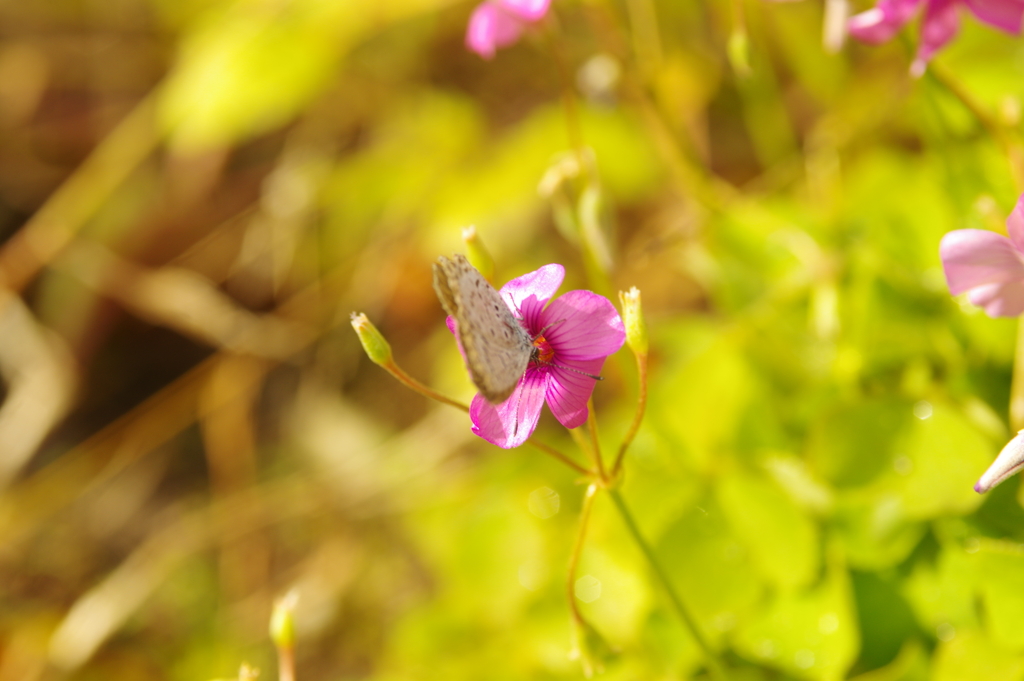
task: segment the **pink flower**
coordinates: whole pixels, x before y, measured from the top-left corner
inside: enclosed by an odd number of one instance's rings
[[[989,317],[1011,317],[1024,313],[1024,195],[1022,195],[1006,222],[1010,238],[987,230],[970,229],[958,230],[947,233],[940,242],[940,257],[951,294],[956,295],[966,292],[970,303],[984,308]]]
[[[849,18],[848,29],[851,35],[864,42],[875,44],[890,40],[917,12],[920,6],[924,4],[924,13],[920,30],[920,41],[916,57],[911,68],[911,73],[916,76],[922,75],[927,63],[939,49],[955,37],[959,27],[958,6],[963,4],[979,21],[1012,34],[1019,34],[1024,16],[1024,0],[880,0],[874,8]]]
[[[518,41],[524,28],[529,24],[538,22],[547,14],[551,0],[487,0],[475,8],[468,25],[465,41],[467,48],[486,59],[491,59],[497,49],[511,45]]]
[[[532,339],[536,353],[509,398],[500,404],[490,404],[480,393],[474,397],[470,409],[473,432],[491,443],[503,448],[514,448],[524,443],[536,428],[543,404],[547,403],[556,419],[568,429],[583,425],[588,416],[587,404],[606,357],[620,349],[625,340],[625,330],[619,314],[609,300],[590,291],[578,290],[567,292],[548,304],[564,279],[564,268],[557,264],[550,264],[506,283],[499,291],[501,297]],[[456,333],[455,320],[449,316],[448,327]]]

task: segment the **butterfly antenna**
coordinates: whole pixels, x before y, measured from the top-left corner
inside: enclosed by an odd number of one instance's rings
[[[595,380],[604,380],[602,376],[592,374],[570,367],[556,364],[552,364],[552,366],[581,375],[582,375]]]

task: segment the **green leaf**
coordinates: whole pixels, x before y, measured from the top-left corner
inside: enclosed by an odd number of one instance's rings
[[[693,508],[665,532],[656,544],[656,551],[682,597],[694,613],[704,630],[713,640],[732,630],[748,613],[758,600],[764,588],[756,573],[749,566],[750,555],[744,546],[732,533],[723,514],[713,503]]]
[[[735,534],[750,550],[753,563],[769,583],[784,589],[789,589],[807,584],[817,574],[819,550],[817,526],[778,486],[769,480],[742,473],[722,477],[716,488],[718,502]]]
[[[679,368],[668,368],[669,380],[652,385],[651,404],[656,405],[671,405],[671,409],[663,408],[652,411],[651,418],[659,432],[683,446],[697,469],[707,469],[712,463],[716,454],[735,439],[740,415],[750,396],[751,371],[733,342],[726,338],[718,338],[708,347]]]
[[[902,499],[906,514],[912,518],[930,518],[945,514],[967,513],[976,509],[984,499],[973,491],[974,482],[990,463],[994,452],[992,443],[984,436],[961,414],[940,403],[930,405],[931,415],[924,419],[915,418],[896,444],[894,467],[891,475]]]
[[[852,678],[850,681],[929,681],[929,659],[928,654],[918,640],[911,639],[903,645],[896,659],[884,667],[878,668]]]
[[[807,456],[808,466],[819,475],[837,486],[844,487],[862,485],[871,481],[883,471],[890,462],[893,443],[901,429],[911,419],[911,406],[905,402],[888,398],[857,403],[837,410],[818,420],[809,436]]]
[[[942,547],[935,563],[919,562],[904,585],[904,593],[922,627],[934,636],[948,636],[949,630],[974,629],[978,627],[975,604],[975,585],[974,565],[960,545],[951,543]]]
[[[1024,546],[1016,543],[986,539],[981,539],[972,560],[975,565],[977,585],[982,597],[985,624],[995,642],[1009,649],[1024,652],[1024,564]]]
[[[941,644],[936,652],[933,668],[932,681],[1019,681],[1024,675],[1024,656],[1006,650],[976,630],[969,629],[959,632],[950,640]]]
[[[740,628],[736,637],[736,649],[749,658],[780,669],[800,679],[830,681],[843,678],[856,657],[859,646],[859,638],[849,579],[844,569],[833,565],[824,580],[818,585],[803,592],[778,594],[748,625]]]
[[[920,540],[925,530],[924,524],[908,518],[901,498],[896,493],[871,490],[862,490],[843,495],[837,505],[833,522],[850,564],[861,569],[878,569],[898,564],[906,558]]]
[[[283,124],[298,113],[328,83],[347,41],[342,38],[365,25],[365,16],[348,3],[319,0],[298,0],[286,3],[237,2],[207,14],[182,41],[176,63],[161,92],[161,120],[171,136],[173,146],[192,151],[227,145]]]

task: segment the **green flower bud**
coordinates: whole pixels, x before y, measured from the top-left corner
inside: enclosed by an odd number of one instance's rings
[[[750,55],[749,40],[746,31],[741,29],[735,29],[728,38],[727,47],[727,55],[730,63],[737,76],[746,77],[752,73],[752,69],[750,61]]]
[[[294,609],[298,599],[297,594],[293,590],[282,598],[275,602],[270,621],[269,629],[270,637],[278,649],[293,649],[295,640],[294,621]]]
[[[462,229],[462,237],[466,247],[467,257],[470,262],[484,277],[489,282],[493,282],[494,266],[494,262],[492,257],[477,234],[475,226],[471,226]]]
[[[383,336],[363,313],[357,314],[353,312],[351,316],[351,322],[369,358],[378,365],[389,365],[392,361],[392,355],[390,346]]]
[[[633,286],[628,292],[619,292],[619,297],[622,309],[622,315],[625,328],[627,344],[636,355],[646,355],[648,351],[648,333],[642,310],[640,290]]]

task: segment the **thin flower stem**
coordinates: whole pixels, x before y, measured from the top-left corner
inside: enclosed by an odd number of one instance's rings
[[[562,101],[565,113],[569,143],[577,158],[582,173],[585,169],[583,154],[584,143],[580,115],[573,87],[571,83],[567,61],[562,44],[559,39],[562,33],[562,29],[555,12],[550,12],[549,21],[555,30],[549,34],[550,40],[550,46],[558,75],[562,92]]]
[[[652,0],[627,0],[626,6],[629,17],[633,42],[633,49],[637,62],[641,69],[641,73],[648,77],[654,73],[661,62],[662,50],[656,11]]]
[[[1006,155],[1018,191],[1024,190],[1024,151],[1019,140],[1012,135],[1009,129],[981,105],[977,101],[948,70],[938,63],[930,63],[927,72],[932,79],[957,99],[961,104],[997,142]]]
[[[150,93],[107,135],[18,232],[5,242],[0,250],[0,286],[19,292],[71,242],[79,231],[104,205],[131,174],[155,149],[161,137],[154,119],[159,97],[157,93]]]
[[[1001,138],[1004,131],[997,122],[967,91],[941,64],[932,62],[929,66],[927,72],[931,78],[954,96],[976,119],[990,134]]]
[[[1011,387],[1009,410],[1009,417],[1011,428],[1014,432],[1024,429],[1024,317],[1020,317],[1018,328],[1018,333]]]
[[[584,496],[580,512],[579,529],[570,559],[566,586],[571,614],[575,621],[580,624],[584,624],[585,620],[578,608],[575,595],[575,578],[586,535],[594,499],[598,488],[597,484],[593,483],[588,486]]]
[[[296,677],[295,672],[295,661],[293,648],[289,647],[279,647],[277,651],[278,653],[278,681],[295,681]]]
[[[667,593],[673,608],[705,655],[707,664],[713,676],[721,681],[727,681],[728,677],[720,660],[701,631],[696,620],[684,603],[672,584],[667,573],[659,562],[653,550],[644,537],[618,491],[610,488],[608,492],[630,533]]]
[[[606,485],[609,481],[603,462],[597,431],[596,414],[592,398],[588,398],[588,417],[587,421],[593,455],[600,480]]]
[[[592,475],[596,476],[598,480],[604,481],[598,469],[598,462],[590,440],[584,434],[582,428],[567,429],[577,446],[587,457],[594,465],[594,470],[590,471]]]
[[[592,476],[594,472],[578,464],[564,454],[550,446],[530,438],[525,442],[557,459],[579,473],[586,476]]]
[[[617,479],[621,471],[625,453],[638,431],[645,414],[647,399],[647,354],[635,354],[639,381],[637,409],[630,428],[621,444],[611,471],[611,480]]]
[[[468,413],[469,406],[440,394],[421,383],[409,375],[403,370],[392,360],[392,361],[379,365],[390,373],[398,380],[411,389],[427,397],[457,408]]]

